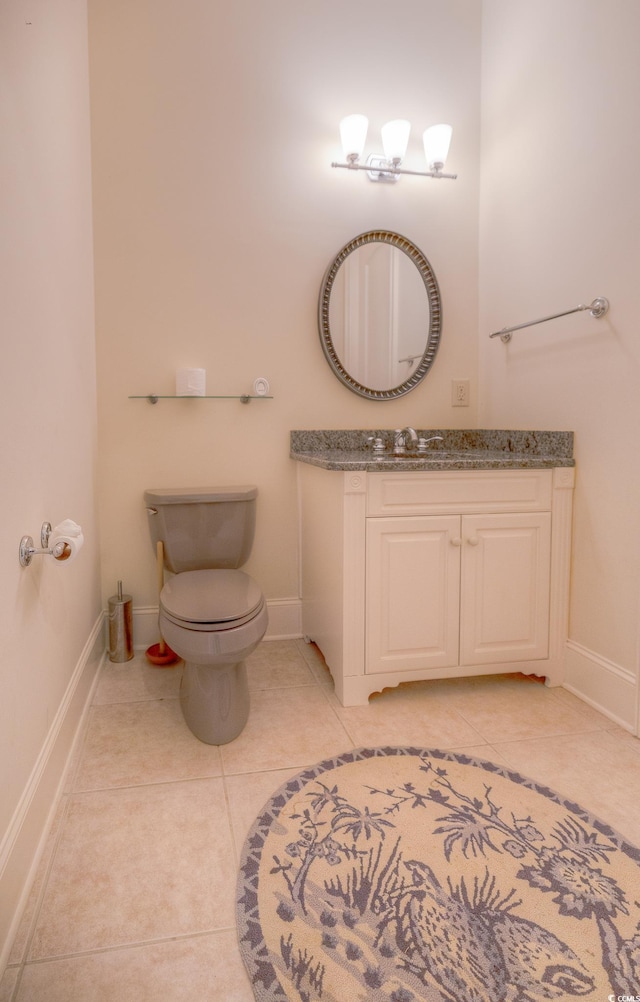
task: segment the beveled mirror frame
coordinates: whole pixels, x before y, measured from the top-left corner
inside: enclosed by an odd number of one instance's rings
[[[375,400],[388,400],[395,399],[413,390],[424,378],[432,365],[439,345],[442,326],[442,306],[438,284],[429,261],[414,243],[397,233],[385,230],[371,230],[361,234],[347,243],[340,251],[328,268],[323,279],[320,292],[318,313],[319,333],[323,351],[334,373],[341,382],[358,395]],[[348,256],[359,248],[373,242],[381,242],[398,248],[412,260],[419,272],[426,290],[429,312],[429,323],[425,350],[418,366],[408,379],[397,386],[386,390],[376,390],[365,386],[352,377],[342,364],[334,347],[329,322],[329,308],[332,288],[340,267]]]

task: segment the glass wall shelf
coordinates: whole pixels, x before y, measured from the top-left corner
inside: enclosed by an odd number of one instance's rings
[[[252,400],[264,400],[273,399],[273,396],[265,395],[252,395],[248,394],[236,395],[192,395],[188,394],[180,395],[169,395],[148,394],[144,395],[130,395],[127,399],[142,399],[146,400],[151,404],[156,404],[159,400],[176,399],[184,400],[211,399],[240,400],[241,403],[248,404]]]

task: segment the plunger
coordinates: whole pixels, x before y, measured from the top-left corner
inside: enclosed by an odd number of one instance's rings
[[[168,667],[180,660],[178,655],[166,644],[161,634],[159,644],[155,644],[148,648],[146,652],[146,657],[150,664],[157,667]],[[162,590],[164,581],[163,567],[164,563],[163,554],[163,543],[161,540],[157,542],[157,571],[159,606],[160,604],[160,594]]]

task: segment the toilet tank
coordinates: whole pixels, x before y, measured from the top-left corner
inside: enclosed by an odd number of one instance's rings
[[[257,487],[249,485],[201,488],[150,489],[143,492],[152,542],[155,551],[159,540],[163,541],[165,567],[175,573],[191,570],[241,567],[248,559],[254,539]]]

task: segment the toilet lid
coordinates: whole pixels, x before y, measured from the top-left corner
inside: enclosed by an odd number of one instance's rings
[[[249,618],[259,607],[263,601],[262,592],[254,580],[245,572],[234,569],[214,569],[183,572],[172,577],[164,586],[161,593],[161,606],[166,613],[173,618],[190,623],[228,623],[236,620]]]

